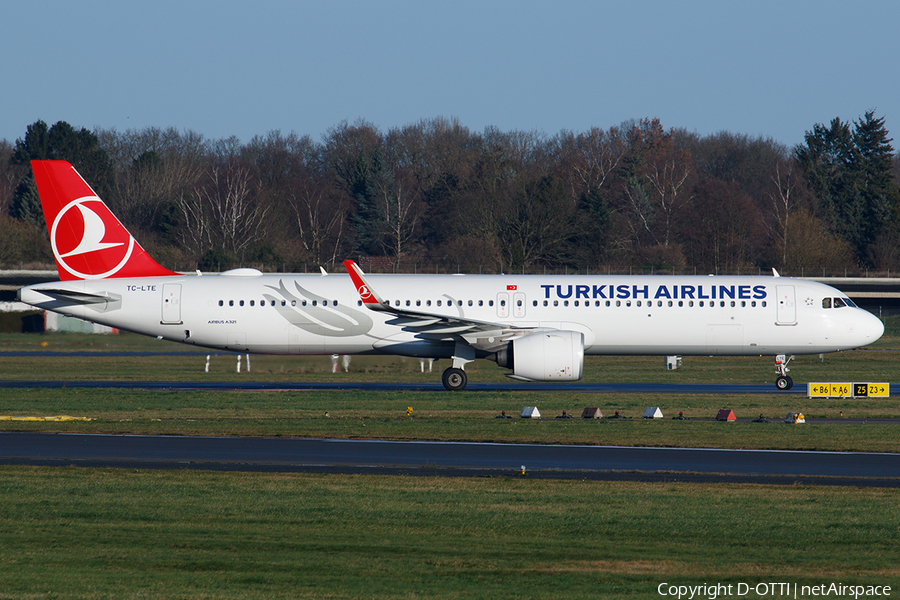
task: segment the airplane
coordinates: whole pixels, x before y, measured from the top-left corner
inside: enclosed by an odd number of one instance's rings
[[[468,385],[465,365],[477,359],[489,359],[510,370],[509,377],[524,381],[572,382],[582,378],[584,355],[644,355],[775,356],[778,390],[794,385],[787,366],[793,355],[835,352],[873,343],[883,335],[883,323],[835,288],[817,282],[774,276],[576,275],[366,275],[353,260],[343,262],[348,274],[264,274],[253,268],[236,268],[217,274],[184,274],[168,270],[154,261],[68,162],[35,160],[32,165],[61,281],[25,286],[18,291],[19,300],[35,307],[166,340],[233,352],[290,355],[376,354],[451,360],[441,379],[446,390],[459,391]]]

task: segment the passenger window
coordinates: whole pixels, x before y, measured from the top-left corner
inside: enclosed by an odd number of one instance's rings
[[[233,300],[229,300],[229,306],[234,306],[234,302]]]
[[[543,306],[548,306],[549,302],[546,300],[543,301]]]
[[[616,300],[616,307],[620,307],[621,306],[621,302],[620,300]]]
[[[688,305],[688,307],[693,307],[694,305],[694,304],[693,300],[689,300]],[[702,301],[701,304],[702,306]]]
[[[704,302],[705,301],[701,300],[699,302],[699,307],[703,307],[704,306]]]
[[[426,306],[430,307],[431,305],[431,300],[427,300],[426,302]]]
[[[479,300],[478,302],[478,306],[481,307],[483,306],[483,300]]]
[[[296,300],[292,300],[291,302],[291,306],[294,307],[296,306]]]
[[[631,305],[631,300],[626,300],[626,307],[630,307]]]
[[[559,306],[559,301],[554,299],[553,304],[555,307]]]
[[[474,304],[472,300],[469,300],[468,302],[468,306],[473,306],[473,304]]]
[[[751,301],[751,307],[756,307],[756,301],[754,300],[755,301]]]
[[[565,307],[568,307],[569,305],[569,301],[567,300],[565,300],[563,304],[564,304]]]
[[[762,301],[761,302],[761,307],[766,307],[767,305],[766,301],[764,300]]]
[[[442,304],[442,301],[441,300],[438,300],[437,299],[436,304],[439,308]]]
[[[536,300],[533,301],[533,306],[536,307],[538,306],[538,301]]]
[[[642,307],[640,306],[642,305],[640,300],[637,300],[636,302],[636,306],[638,307]]]
[[[244,305],[244,300],[240,300],[239,303],[239,304],[242,308]]]
[[[223,300],[219,300],[218,303],[219,307],[224,306],[224,302]]]
[[[255,302],[254,300],[250,300],[249,303],[250,306],[255,306]]]
[[[417,307],[421,306],[421,300],[416,300],[416,305]]]
[[[284,300],[281,301],[281,306],[286,306],[286,301]],[[361,300],[360,303],[361,305]]]
[[[684,307],[682,306],[684,305],[682,300],[679,300],[678,302],[678,306],[680,307]]]
[[[671,307],[673,306],[673,301],[671,300],[668,301],[668,306]]]
[[[488,306],[491,307],[493,307],[494,303],[493,299],[488,301]]]
[[[579,306],[579,301],[577,300],[574,301],[574,306]]]

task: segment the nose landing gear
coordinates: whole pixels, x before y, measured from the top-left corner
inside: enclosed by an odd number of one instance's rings
[[[776,387],[780,390],[788,390],[792,388],[793,384],[793,379],[786,374],[791,370],[786,365],[795,357],[792,355],[788,357],[784,355],[777,355],[775,359],[776,372],[779,374],[776,380]]]

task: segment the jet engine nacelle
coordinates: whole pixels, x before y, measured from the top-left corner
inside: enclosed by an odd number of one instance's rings
[[[583,370],[584,348],[584,338],[583,333],[565,330],[535,333],[515,339],[509,342],[506,348],[495,353],[498,365],[511,369],[513,373],[509,377],[522,380],[537,381],[575,381],[581,379]]]

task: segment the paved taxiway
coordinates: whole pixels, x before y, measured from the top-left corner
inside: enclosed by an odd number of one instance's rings
[[[228,382],[203,381],[199,382],[155,381],[83,381],[8,380],[0,382],[0,388],[102,388],[129,389],[271,391],[445,391],[441,382],[427,383],[299,382],[256,382],[250,381]],[[524,383],[511,381],[499,383],[469,383],[465,391],[488,392],[542,392],[553,391],[574,393],[653,393],[676,394],[806,394],[806,386],[801,384],[788,391],[778,391],[773,384],[677,384],[655,383]],[[900,395],[900,386],[892,384],[890,388]]]
[[[532,477],[602,479],[727,481],[900,487],[900,454],[872,453],[617,447],[482,443],[279,438],[249,438],[0,432],[0,464],[104,466],[139,468],[230,470],[239,471],[322,472],[435,475],[515,475],[524,465],[526,474]]]

